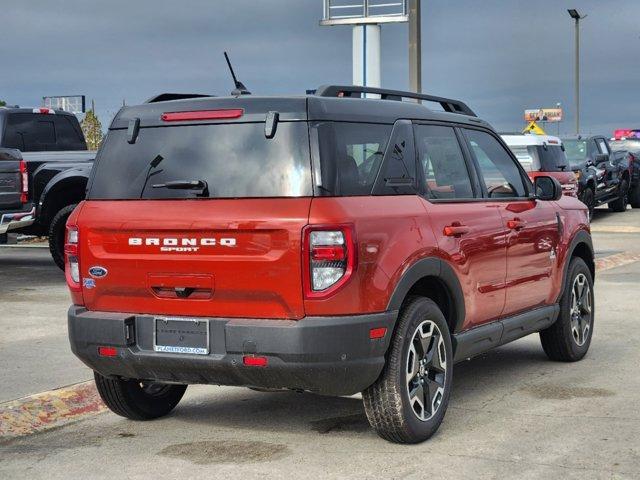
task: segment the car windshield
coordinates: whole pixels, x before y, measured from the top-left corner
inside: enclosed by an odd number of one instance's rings
[[[628,151],[636,155],[640,154],[640,139],[625,139],[623,140],[614,140],[610,141],[610,146],[613,152],[623,151]]]
[[[578,140],[568,139],[562,141],[565,147],[565,151],[567,159],[572,163],[577,163],[585,160],[587,156],[587,144],[586,140]]]

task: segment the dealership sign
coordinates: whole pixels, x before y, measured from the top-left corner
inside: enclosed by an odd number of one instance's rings
[[[525,110],[524,115],[524,120],[527,122],[558,122],[562,121],[563,117],[563,110],[560,108],[542,108],[540,109],[529,109]]]

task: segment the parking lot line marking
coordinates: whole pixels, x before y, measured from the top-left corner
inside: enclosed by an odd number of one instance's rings
[[[86,416],[100,413],[106,410],[106,406],[102,403],[93,381],[89,381],[37,394],[0,404],[0,442],[27,435],[67,423]]]
[[[595,260],[596,271],[603,271],[640,261],[640,252],[621,252],[623,253],[614,254],[603,258],[599,258]]]
[[[636,226],[622,225],[595,225],[591,224],[591,232],[594,233],[640,233],[640,227]]]

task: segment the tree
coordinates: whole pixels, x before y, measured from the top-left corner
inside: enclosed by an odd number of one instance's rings
[[[2,100],[0,100],[0,107],[6,106],[6,102]]]
[[[90,150],[97,150],[99,147],[103,138],[102,127],[100,122],[93,109],[87,111],[84,118],[81,123],[81,127],[86,140],[87,145]]]

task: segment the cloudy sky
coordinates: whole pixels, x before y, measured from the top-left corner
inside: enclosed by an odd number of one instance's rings
[[[134,104],[163,91],[225,94],[233,88],[221,52],[228,49],[239,77],[252,92],[262,94],[300,93],[325,83],[351,83],[351,27],[319,27],[323,0],[0,0],[2,24],[0,28],[0,98],[11,104],[38,106],[43,95],[84,94],[95,101],[97,112],[106,125],[122,103]],[[609,133],[616,127],[640,127],[640,62],[636,56],[640,48],[640,0],[423,0],[423,88],[425,92],[462,99],[499,130],[522,128],[523,108],[552,107],[560,101],[567,112],[562,131],[573,129],[573,24],[565,9],[576,8],[589,16],[582,22],[582,121],[585,131]],[[386,88],[408,89],[407,25],[398,24],[382,26],[382,83]]]

